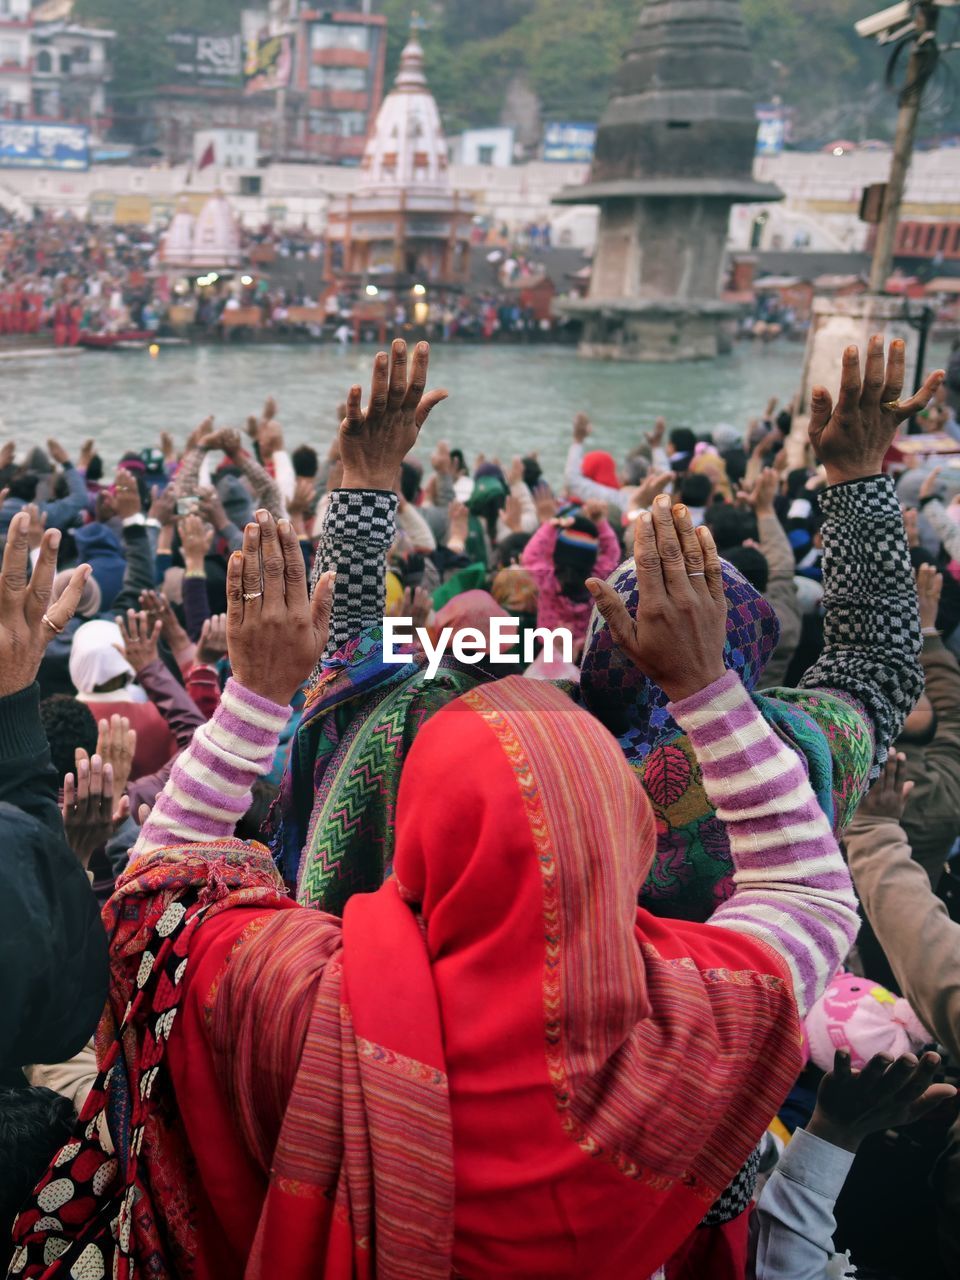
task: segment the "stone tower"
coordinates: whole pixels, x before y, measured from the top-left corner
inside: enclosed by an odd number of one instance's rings
[[[754,181],[752,171],[757,128],[749,43],[737,0],[647,0],[599,129],[592,175],[585,186],[567,189],[557,198],[560,203],[600,205],[600,222],[589,297],[564,303],[565,311],[583,318],[582,352],[588,356],[640,360],[677,360],[714,357],[721,352],[734,312],[719,300],[731,205],[783,198],[776,186]]]

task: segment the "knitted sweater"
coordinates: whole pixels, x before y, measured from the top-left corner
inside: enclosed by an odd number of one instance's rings
[[[690,736],[701,761],[708,792],[728,826],[737,874],[735,895],[716,912],[710,923],[756,936],[783,956],[792,974],[802,1014],[821,993],[851,946],[857,930],[856,900],[835,839],[808,782],[802,762],[765,723],[734,673],[670,708]],[[192,745],[180,756],[135,849],[134,857],[177,844],[202,843],[228,837],[248,805],[253,780],[267,772],[289,712],[230,681],[213,719],[197,731]]]

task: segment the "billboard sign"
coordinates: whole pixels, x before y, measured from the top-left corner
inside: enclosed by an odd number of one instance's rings
[[[278,35],[254,37],[247,42],[244,70],[245,93],[253,93],[278,90],[289,84],[292,67],[291,42],[287,36]]]
[[[0,168],[25,168],[85,171],[89,166],[89,132],[87,127],[23,121],[1,121],[0,126]]]
[[[552,122],[545,126],[543,150],[543,159],[550,162],[589,163],[593,161],[597,130],[595,125],[575,122]]]
[[[757,156],[777,156],[783,152],[787,133],[787,121],[783,107],[775,103],[758,106],[756,110],[758,125],[756,152]]]
[[[174,74],[177,82],[193,84],[204,87],[239,87],[243,82],[244,59],[242,38],[239,32],[232,34],[201,33],[186,31],[178,31],[167,35],[167,42],[174,54]]]

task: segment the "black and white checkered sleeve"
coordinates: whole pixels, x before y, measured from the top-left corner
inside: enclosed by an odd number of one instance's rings
[[[866,709],[875,727],[876,747],[875,777],[925,685],[920,658],[922,642],[916,587],[901,512],[892,480],[883,475],[830,487],[821,493],[825,645],[820,659],[802,678],[800,687],[834,690],[851,696]]]
[[[312,577],[314,586],[322,573],[333,569],[337,574],[330,634],[326,653],[331,654],[368,627],[382,623],[385,605],[385,556],[395,537],[397,497],[393,492],[360,490],[337,490],[332,493],[317,550]]]

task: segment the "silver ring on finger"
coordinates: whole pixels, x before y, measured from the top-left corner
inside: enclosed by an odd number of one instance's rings
[[[701,577],[705,578],[705,572],[701,571],[697,571],[695,572],[690,572],[688,575],[689,578],[696,578]]]

